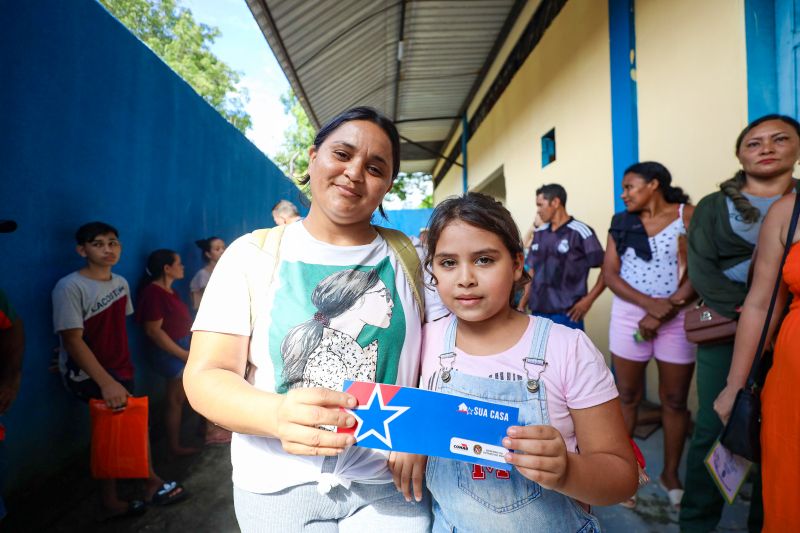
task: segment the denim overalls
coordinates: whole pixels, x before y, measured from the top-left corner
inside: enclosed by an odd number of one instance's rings
[[[558,492],[544,489],[538,484],[524,477],[514,468],[510,471],[492,469],[464,462],[429,456],[426,471],[427,484],[435,500],[433,504],[434,518],[433,532],[487,531],[496,532],[569,532],[592,533],[601,531],[597,519],[584,511],[570,498]],[[444,350],[440,358],[441,369],[436,375],[434,388],[441,392],[519,407],[519,425],[548,425],[549,421],[545,387],[540,377],[545,368],[546,345],[552,323],[549,319],[535,318],[532,344],[528,356],[522,359],[526,379],[515,381],[505,381],[468,375],[453,369],[456,355],[454,351],[457,321],[455,316],[445,332]]]

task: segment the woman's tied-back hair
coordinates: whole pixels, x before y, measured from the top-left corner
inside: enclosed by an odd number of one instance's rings
[[[642,177],[646,182],[657,181],[665,201],[671,204],[676,203],[689,203],[689,198],[680,187],[671,186],[672,178],[671,174],[665,166],[658,162],[646,161],[633,164],[626,169],[623,174],[634,173]]]
[[[283,380],[288,389],[301,384],[305,367],[309,357],[321,342],[324,330],[332,318],[338,317],[354,306],[363,295],[380,281],[378,270],[374,269],[367,271],[351,269],[339,271],[324,278],[315,288],[310,298],[317,311],[312,319],[295,326],[288,332],[281,345],[281,351],[284,361]]]
[[[210,258],[206,255],[211,252],[211,245],[213,241],[218,240],[222,240],[216,236],[212,236],[205,239],[201,239],[194,242],[201,250],[201,257],[205,264],[210,263]]]
[[[333,118],[318,131],[315,137],[313,145],[318,150],[331,133],[344,124],[351,121],[369,121],[379,126],[386,134],[390,141],[392,149],[392,181],[398,176],[400,164],[400,139],[399,134],[393,122],[387,117],[372,107],[360,106],[349,109]],[[310,182],[310,176],[307,172],[303,177],[298,180],[300,185],[305,186]],[[387,218],[382,206],[378,208],[382,216]]]
[[[524,254],[519,230],[510,213],[502,204],[491,197],[480,193],[470,192],[460,196],[453,196],[443,201],[435,208],[428,225],[428,242],[426,256],[424,260],[424,267],[431,275],[435,284],[436,279],[432,271],[432,266],[438,243],[444,229],[451,223],[460,221],[480,229],[493,233],[499,237],[511,255],[512,259],[516,259]],[[509,297],[513,299],[513,292],[521,288],[531,280],[530,275],[523,270],[521,278],[516,282]]]
[[[146,282],[152,282],[160,278],[164,275],[164,270],[166,266],[171,265],[175,262],[178,253],[169,249],[159,249],[154,251],[148,256],[146,270]]]
[[[741,216],[743,221],[751,224],[757,222],[760,218],[761,214],[758,208],[753,205],[741,191],[746,182],[746,175],[741,169],[735,173],[733,177],[725,181],[720,184],[720,189],[732,202],[737,211]],[[761,117],[751,122],[741,131],[736,140],[735,149],[735,155],[739,155],[742,143],[746,135],[754,128],[765,122],[775,120],[781,121],[793,127],[800,138],[800,123],[793,118],[785,115],[775,114],[770,114]]]

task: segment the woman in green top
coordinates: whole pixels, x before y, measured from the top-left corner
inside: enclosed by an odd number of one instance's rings
[[[728,318],[737,319],[747,292],[747,276],[762,220],[769,207],[782,196],[792,190],[794,183],[792,175],[798,154],[783,149],[784,139],[800,133],[800,125],[792,118],[779,115],[768,115],[751,122],[736,139],[735,152],[742,168],[731,178],[720,185],[720,191],[709,194],[697,204],[688,234],[688,274],[694,288],[711,309]],[[710,531],[716,528],[722,511],[723,499],[703,463],[722,428],[722,423],[713,409],[714,400],[725,387],[733,351],[733,341],[721,344],[697,346],[697,370],[698,408],[695,427],[688,452],[684,495],[681,503],[680,520],[681,531]],[[762,515],[759,477],[755,482],[749,520],[749,529],[760,531]]]

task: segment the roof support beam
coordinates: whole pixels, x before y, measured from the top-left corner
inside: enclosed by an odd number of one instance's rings
[[[404,42],[405,19],[407,0],[402,0],[400,16],[400,25],[397,44],[396,72],[395,75],[394,100],[394,106],[392,118],[395,122],[398,120],[399,107],[401,73],[404,50],[405,43]]]
[[[428,117],[408,119],[398,120],[394,120],[394,124],[401,124],[419,122],[429,121],[450,120],[455,120],[461,118],[458,116],[442,116],[440,117]]]
[[[448,159],[443,153],[433,150],[426,146],[420,143],[414,141],[402,135],[398,136],[404,141],[419,148],[424,151],[430,153],[438,158],[442,158],[446,160],[451,164],[461,167],[463,166],[456,161]]]

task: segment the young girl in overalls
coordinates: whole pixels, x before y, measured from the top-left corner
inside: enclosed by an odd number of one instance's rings
[[[554,324],[550,320],[523,314],[510,307],[510,298],[516,285],[526,282],[519,232],[508,210],[486,195],[470,193],[446,200],[437,207],[430,222],[428,254],[425,261],[443,301],[453,314],[424,326],[421,388],[519,407],[518,425],[510,427],[502,443],[510,451],[504,459],[513,468],[509,471],[446,459],[394,452],[390,458],[395,484],[408,500],[422,500],[423,473],[433,498],[434,531],[539,531],[600,532],[598,520],[589,513],[589,505],[608,505],[622,501],[635,492],[638,480],[636,461],[624,427],[614,382],[601,354],[582,331]]]

